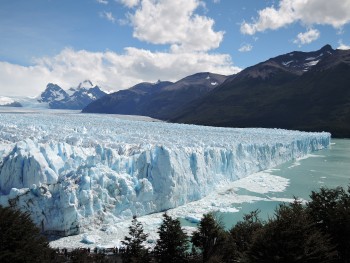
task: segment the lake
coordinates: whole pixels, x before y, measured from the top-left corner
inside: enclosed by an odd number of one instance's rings
[[[260,209],[260,218],[265,219],[274,215],[274,210],[281,201],[272,201],[275,199],[293,199],[294,196],[308,201],[311,191],[316,191],[321,187],[326,187],[333,188],[339,186],[347,188],[350,184],[350,139],[333,139],[330,148],[312,153],[308,158],[296,161],[287,162],[269,171],[271,175],[277,176],[288,179],[289,183],[285,190],[280,192],[259,193],[242,188],[235,189],[235,193],[239,195],[246,195],[264,198],[266,200],[250,202],[245,202],[238,205],[236,203],[237,212],[218,212],[218,214],[227,228],[231,228],[235,224],[243,218],[243,215],[255,210]],[[186,226],[194,226],[197,225],[182,218],[181,223]]]

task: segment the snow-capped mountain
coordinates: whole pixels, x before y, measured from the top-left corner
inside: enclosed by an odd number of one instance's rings
[[[230,77],[226,82],[236,79],[235,81],[239,80],[243,80],[247,78],[260,79],[265,80],[276,77],[281,76],[284,78],[286,75],[299,77],[300,76],[314,68],[320,61],[336,53],[336,50],[332,49],[331,45],[326,45],[317,51],[307,52],[295,51],[272,58],[253,66],[247,68],[242,71],[238,74]]]
[[[310,70],[313,66],[317,65],[319,61],[335,53],[335,52],[330,45],[325,45],[324,47],[317,51],[309,52],[303,52],[297,51],[291,52],[287,54],[279,56],[273,59],[274,60],[284,67],[292,70],[298,72],[302,73]]]
[[[71,96],[76,92],[82,90],[88,90],[92,88],[94,88],[94,87],[93,83],[89,80],[86,80],[82,82],[76,87],[73,87],[69,88],[66,92]]]
[[[49,108],[56,109],[74,109],[78,110],[83,108],[92,102],[107,94],[98,87],[99,86],[94,86],[90,80],[85,80],[76,87],[72,87],[66,91],[59,86],[55,84],[49,83],[46,88],[44,92],[39,96],[38,102],[43,103],[48,103]]]
[[[37,100],[40,102],[45,102],[51,104],[55,104],[55,102],[60,102],[69,100],[69,95],[59,86],[55,84],[51,83],[49,83],[46,87],[45,91],[40,95],[40,99]]]

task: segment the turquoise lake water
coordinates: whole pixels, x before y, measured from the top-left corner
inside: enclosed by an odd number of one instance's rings
[[[316,191],[321,187],[333,188],[339,186],[346,188],[350,185],[350,139],[332,139],[331,146],[327,149],[312,153],[311,157],[297,161],[291,161],[276,167],[270,174],[286,178],[290,181],[284,192],[269,192],[268,195],[271,199],[278,198],[285,198],[289,199],[296,197],[309,200],[310,191]],[[218,213],[226,228],[230,228],[238,221],[242,220],[243,215],[258,209],[260,210],[260,216],[263,220],[273,216],[275,209],[280,202],[276,201],[258,201],[251,203],[242,203],[238,206],[239,212],[231,213]],[[246,189],[239,189],[236,193],[240,195],[244,195],[261,196],[266,198],[266,194],[261,194],[247,191]],[[185,220],[181,220],[183,225],[192,226],[196,225]]]

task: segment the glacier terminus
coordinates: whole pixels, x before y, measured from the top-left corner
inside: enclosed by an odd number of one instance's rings
[[[219,187],[233,181],[238,180],[256,172],[271,168],[287,161],[302,157],[314,151],[329,147],[331,135],[325,132],[314,133],[276,129],[248,128],[221,128],[167,123],[149,120],[121,118],[115,115],[100,115],[49,111],[47,112],[0,112],[0,205],[16,207],[29,212],[33,220],[45,233],[66,236],[80,233],[88,226],[107,224],[129,219],[134,215],[140,216],[177,207],[204,197]]]

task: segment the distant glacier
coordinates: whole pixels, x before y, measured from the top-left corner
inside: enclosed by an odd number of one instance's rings
[[[89,115],[58,112],[30,112],[26,113],[0,113],[0,204],[4,206],[15,206],[30,212],[34,221],[45,232],[64,236],[80,233],[83,228],[122,221],[135,215],[139,216],[173,208],[202,198],[221,186],[251,174],[306,155],[312,152],[329,146],[331,135],[325,132],[313,133],[275,129],[242,129],[209,127],[134,120],[129,120],[111,115]]]

